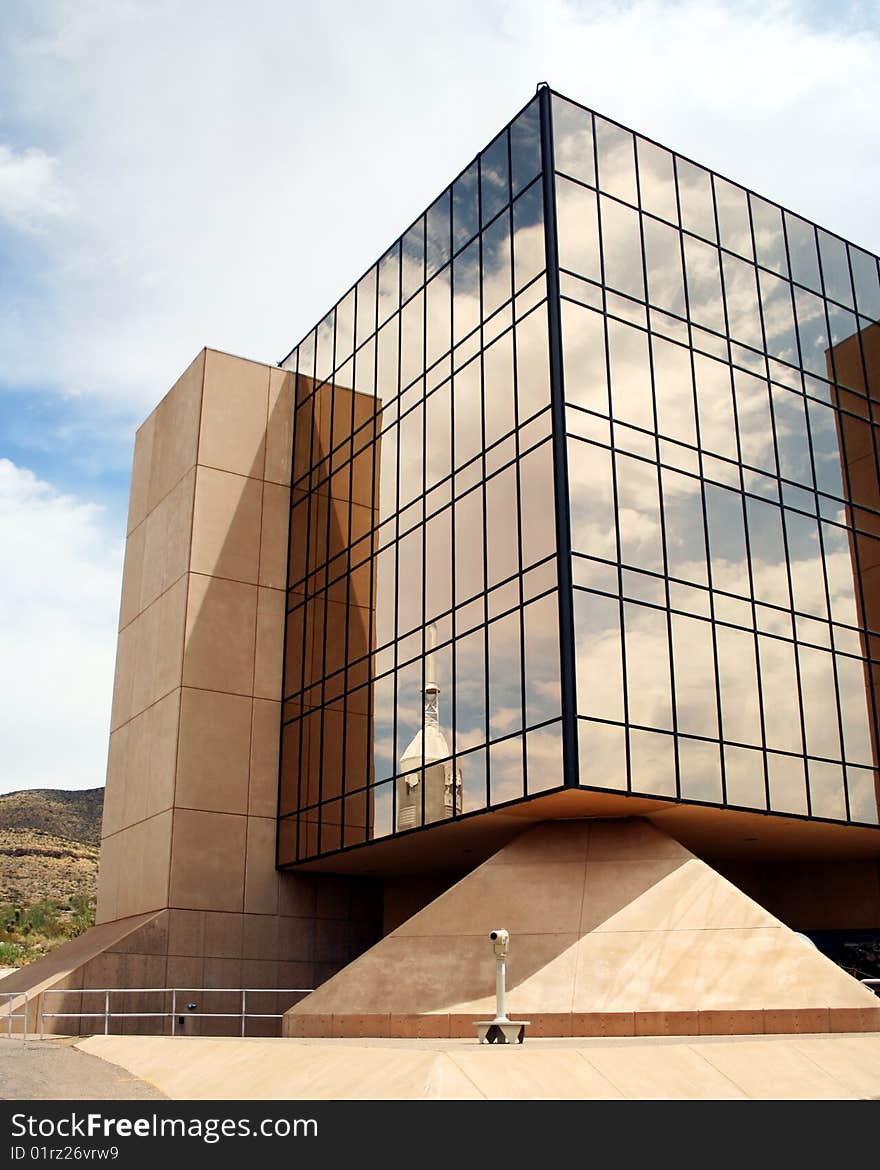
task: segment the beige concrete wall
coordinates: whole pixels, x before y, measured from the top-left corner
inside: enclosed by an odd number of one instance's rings
[[[135,450],[103,828],[103,857],[97,917],[105,921],[168,906],[242,913],[247,908],[277,909],[272,851],[264,843],[274,837],[290,464],[291,376],[281,370],[207,350],[202,352],[138,432]]]
[[[138,431],[135,447],[105,798],[97,922],[104,923],[151,911],[167,911],[145,940],[129,939],[126,965],[104,954],[102,980],[132,985],[123,966],[145,986],[191,984],[195,986],[314,986],[370,944],[380,931],[381,905],[369,881],[284,874],[275,869],[275,848],[293,411],[293,375],[277,368],[204,349]]]

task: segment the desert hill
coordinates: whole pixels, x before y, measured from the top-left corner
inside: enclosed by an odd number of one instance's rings
[[[100,841],[101,820],[104,789],[100,787],[84,790],[31,789],[0,795],[0,830],[32,830],[51,834],[56,837],[97,846]]]
[[[84,790],[29,790],[0,795],[0,966],[19,966],[86,928],[93,920],[97,881],[103,788]]]

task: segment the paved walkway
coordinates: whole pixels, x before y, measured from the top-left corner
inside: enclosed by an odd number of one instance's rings
[[[80,1050],[69,1040],[22,1041],[2,1039],[0,1043],[0,1100],[122,1100],[163,1098],[164,1094],[155,1087],[140,1080],[126,1069]]]
[[[337,1099],[880,1099],[880,1034],[860,1034],[660,1038],[532,1039],[517,1047],[479,1046],[475,1040],[332,1040],[98,1036],[79,1042],[78,1049],[118,1065],[175,1099],[309,1100]]]

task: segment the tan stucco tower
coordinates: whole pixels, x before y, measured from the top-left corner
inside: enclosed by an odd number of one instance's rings
[[[382,907],[369,880],[277,872],[275,854],[294,378],[284,370],[205,349],[194,361],[136,433],[104,810],[97,915],[95,930],[15,975],[6,990],[38,991],[45,987],[312,988],[377,939]],[[53,1000],[50,1011],[79,1011],[78,995]],[[216,995],[207,1010],[236,1010]],[[62,1020],[57,1030],[78,1030]],[[130,998],[124,1010],[139,1010]]]

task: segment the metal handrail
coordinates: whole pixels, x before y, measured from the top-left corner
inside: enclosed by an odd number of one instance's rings
[[[178,1015],[177,996],[181,992],[197,993],[201,995],[220,994],[236,994],[241,996],[240,1010],[235,1012],[200,1012],[198,1018],[207,1019],[241,1019],[241,1037],[246,1036],[247,1019],[281,1019],[284,1013],[247,1012],[247,996],[256,994],[303,995],[310,994],[313,989],[297,988],[209,988],[187,987],[165,988],[150,987],[146,988],[49,988],[41,993],[39,1017],[39,1038],[43,1040],[45,1035],[44,1020],[49,1019],[64,1018],[73,1019],[104,1019],[104,1035],[109,1035],[110,1019],[147,1018],[171,1018],[171,1035],[176,1036]],[[123,995],[132,994],[171,995],[171,1011],[147,1012],[110,1011],[110,997],[115,994]],[[46,998],[50,995],[104,995],[103,1010],[87,1012],[46,1012]]]
[[[6,1001],[7,1039],[11,1039],[13,1034],[12,1029],[12,1020],[17,1019],[22,1019],[22,1035],[23,1041],[27,1042],[28,996],[28,992],[12,992],[6,991],[1,993]],[[23,999],[22,1011],[16,1012],[11,1011],[13,1001]]]

